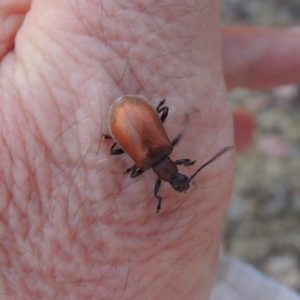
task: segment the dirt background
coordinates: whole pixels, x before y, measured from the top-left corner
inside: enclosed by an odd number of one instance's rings
[[[248,262],[269,275],[300,292],[300,89],[299,85],[291,85],[265,91],[251,91],[244,89],[236,89],[230,93],[230,98],[233,108],[244,108],[251,112],[255,115],[257,127],[253,139],[252,145],[238,157],[235,189],[227,215],[224,231],[224,239],[225,251],[236,257]],[[300,26],[300,0],[220,0],[221,6],[221,19],[223,24],[233,24],[237,23],[273,26]]]

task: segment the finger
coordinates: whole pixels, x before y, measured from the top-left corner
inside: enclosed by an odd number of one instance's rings
[[[300,79],[300,30],[296,29],[284,29],[266,28],[250,26],[231,26],[223,28],[222,33],[223,61],[225,77],[228,89],[240,86],[252,88],[267,88],[279,85],[298,82]]]
[[[0,59],[11,50],[13,50],[15,37],[23,21],[25,15],[28,11],[30,7],[31,0],[5,0],[0,2],[0,13],[1,11],[0,20],[0,27],[2,30],[0,37]]]
[[[234,137],[235,147],[237,152],[240,152],[248,147],[252,140],[253,133],[255,129],[255,120],[252,114],[244,110],[238,109],[237,110],[233,110],[232,115],[233,113],[234,133]]]

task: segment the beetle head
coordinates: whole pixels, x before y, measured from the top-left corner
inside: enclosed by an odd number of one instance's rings
[[[169,182],[173,188],[174,189],[178,192],[184,192],[188,190],[190,186],[189,182],[189,178],[185,175],[180,173],[178,173],[172,178],[171,182],[170,180]]]

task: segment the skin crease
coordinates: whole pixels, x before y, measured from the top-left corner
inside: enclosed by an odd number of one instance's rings
[[[29,1],[1,1],[1,9],[6,12],[1,21],[7,30],[2,37],[1,86],[1,180],[0,184],[1,194],[1,272],[0,283],[1,299],[208,299],[217,265],[220,232],[224,213],[230,198],[234,171],[234,152],[226,153],[195,178],[195,184],[187,194],[178,194],[165,184],[162,189],[163,207],[159,215],[155,213],[156,202],[153,198],[154,175],[150,172],[133,181],[121,172],[133,163],[126,156],[114,158],[108,156],[110,144],[100,140],[101,134],[106,132],[106,114],[112,101],[123,94],[142,94],[156,104],[165,96],[171,111],[166,126],[171,139],[180,129],[180,116],[189,108],[198,108],[201,112],[194,114],[183,140],[174,151],[174,158],[193,158],[200,165],[223,147],[233,144],[232,123],[223,77],[217,1],[171,2],[130,1],[126,6],[118,1],[33,1],[29,12]],[[230,53],[235,50],[241,37],[247,41],[247,29],[233,35],[228,27],[222,36],[225,78],[228,87],[239,86],[237,78],[243,78],[242,86],[252,86],[259,73],[257,68],[250,68],[257,62],[250,52],[241,51],[245,64],[236,65]],[[280,45],[279,40],[267,35],[279,47],[264,49],[263,55],[276,54]],[[300,68],[289,78],[289,82],[299,80]],[[283,72],[281,79],[276,78],[275,84],[287,82]],[[291,46],[300,49],[300,43],[290,39]],[[251,35],[249,47],[255,47],[255,38]],[[293,55],[295,61],[299,60],[300,51]],[[265,78],[266,86],[273,85]],[[291,32],[280,32],[288,37]],[[271,60],[268,65],[263,67],[272,68]],[[194,171],[187,167],[186,173]],[[284,60],[281,67],[284,72]]]

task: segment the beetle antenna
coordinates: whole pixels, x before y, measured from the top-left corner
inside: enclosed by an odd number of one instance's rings
[[[185,114],[185,122],[183,126],[183,128],[179,134],[173,139],[171,143],[173,147],[174,146],[178,144],[178,143],[181,139],[187,129],[190,119],[188,114]]]
[[[223,148],[221,151],[216,154],[209,160],[200,167],[189,179],[189,182],[204,168],[219,157],[228,151],[234,148],[234,146],[230,146]]]

